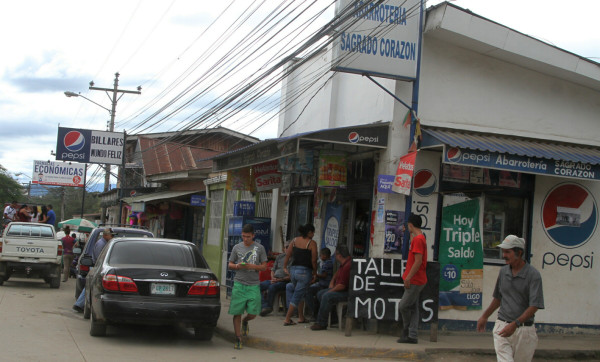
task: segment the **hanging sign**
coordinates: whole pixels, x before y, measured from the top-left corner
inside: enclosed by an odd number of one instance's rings
[[[319,172],[318,187],[346,187],[347,177],[347,172],[346,159],[345,155],[321,153],[319,159]]]
[[[415,164],[417,151],[406,154],[400,158],[396,173],[395,181],[392,187],[392,191],[406,195],[409,195],[411,190],[411,185]]]
[[[244,168],[234,169],[227,171],[227,175],[226,190],[246,190],[254,192],[255,190],[254,184],[251,179],[250,170],[252,170],[248,167]]]
[[[468,201],[444,207],[442,211],[442,220],[439,251],[440,273],[440,309],[447,309],[454,308],[464,310],[482,309],[483,266],[483,250],[482,235],[479,220],[479,214],[480,210],[479,199],[474,199]]]
[[[59,127],[58,132],[56,152],[56,160],[70,161],[82,163],[108,164],[121,165],[123,160],[123,149],[125,142],[125,134],[121,133]]]
[[[85,164],[64,162],[58,162],[34,160],[34,165],[32,177],[32,183],[35,184],[61,186],[82,187],[84,186],[83,182],[85,170]]]
[[[274,189],[282,187],[282,174],[278,170],[278,160],[274,160],[268,162],[256,165],[253,166],[253,175],[255,183],[256,191],[265,191]]]
[[[336,2],[336,15],[347,20],[341,24],[338,37],[334,40],[332,68],[337,71],[374,75],[398,79],[415,79],[419,49],[420,22],[422,5],[422,0],[400,0],[366,1],[340,0]]]

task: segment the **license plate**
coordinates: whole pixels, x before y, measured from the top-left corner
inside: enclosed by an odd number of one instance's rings
[[[159,283],[151,283],[151,294],[156,295],[175,295],[175,284]]]

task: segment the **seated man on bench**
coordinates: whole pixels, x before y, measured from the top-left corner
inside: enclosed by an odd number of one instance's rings
[[[348,298],[348,290],[352,260],[347,247],[344,245],[338,245],[335,254],[336,261],[341,265],[333,277],[331,281],[328,289],[320,290],[317,294],[317,298],[319,302],[319,308],[316,323],[311,326],[311,330],[323,330],[327,328],[329,314],[335,304],[341,301],[346,301]]]

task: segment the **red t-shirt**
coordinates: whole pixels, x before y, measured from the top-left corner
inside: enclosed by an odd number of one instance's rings
[[[426,269],[427,261],[427,246],[425,236],[422,234],[414,237],[410,245],[406,268],[403,275],[403,279],[405,279],[410,271],[415,261],[415,254],[422,254],[422,263],[416,273],[411,279],[411,284],[418,285],[423,285],[427,283]]]
[[[335,278],[334,286],[340,284],[344,285],[346,290],[348,289],[349,283],[350,274],[350,270],[352,263],[352,258],[350,258],[343,264],[342,264],[336,275],[336,280]]]
[[[73,247],[75,243],[75,239],[68,235],[61,239],[63,247],[63,254],[66,255],[73,255]]]

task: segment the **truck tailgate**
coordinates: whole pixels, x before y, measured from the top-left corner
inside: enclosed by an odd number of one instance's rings
[[[2,257],[19,257],[32,258],[55,259],[57,256],[57,249],[60,242],[56,240],[49,240],[45,238],[23,237],[12,237],[4,240],[4,244],[2,248]]]

